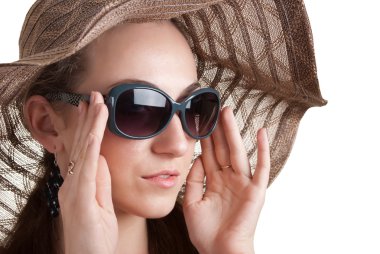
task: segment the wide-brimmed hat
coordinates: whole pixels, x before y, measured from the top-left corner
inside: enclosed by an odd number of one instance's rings
[[[317,76],[313,47],[312,36],[306,11],[302,0],[229,0],[225,1],[209,0],[71,0],[41,0],[34,3],[26,17],[19,40],[20,52],[20,59],[15,62],[0,65],[0,207],[0,233],[4,235],[8,233],[35,183],[41,176],[38,163],[42,158],[42,148],[31,136],[23,124],[21,110],[25,93],[36,78],[43,72],[45,67],[76,53],[108,29],[124,22],[144,22],[167,19],[171,19],[183,33],[191,46],[196,61],[199,80],[202,85],[214,87],[220,92],[222,104],[230,106],[235,114],[249,157],[253,171],[256,165],[256,134],[259,128],[266,127],[269,135],[271,158],[270,184],[278,175],[290,153],[301,118],[309,107],[327,104],[320,94]],[[201,152],[198,144],[197,153]]]

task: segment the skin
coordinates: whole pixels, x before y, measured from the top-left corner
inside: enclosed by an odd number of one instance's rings
[[[269,147],[265,129],[258,132],[258,161],[254,176],[250,173],[247,155],[232,112],[228,107],[222,110],[219,123],[212,136],[201,141],[202,154],[189,170],[196,142],[184,132],[178,114],[174,116],[166,129],[160,135],[144,140],[132,140],[119,137],[110,132],[106,126],[108,111],[100,94],[106,94],[113,85],[127,79],[146,80],[156,85],[176,100],[183,96],[186,88],[197,79],[195,62],[189,46],[182,34],[169,21],[161,23],[125,24],[105,33],[92,44],[89,51],[89,64],[83,81],[77,88],[77,93],[91,94],[91,104],[81,103],[78,108],[66,104],[64,111],[56,111],[42,96],[32,96],[25,104],[24,113],[33,136],[50,152],[56,154],[57,161],[65,180],[59,192],[61,229],[63,235],[62,246],[64,253],[147,253],[147,241],[146,218],[158,218],[167,215],[173,208],[180,188],[186,179],[187,184],[184,202],[184,213],[191,240],[200,253],[254,253],[253,242],[256,225],[263,204],[269,176]],[[169,189],[160,188],[142,179],[143,176],[170,169],[180,172],[176,186]],[[70,161],[75,161],[74,175],[67,175],[67,168]],[[203,195],[203,180],[206,175],[207,190]],[[221,165],[231,165],[231,168],[221,169]]]

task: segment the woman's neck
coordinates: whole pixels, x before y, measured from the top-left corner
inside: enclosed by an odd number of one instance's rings
[[[119,234],[118,244],[116,253],[119,254],[131,253],[148,254],[148,236],[146,219],[145,218],[123,213],[124,212],[117,211],[116,214],[118,222],[118,226]]]

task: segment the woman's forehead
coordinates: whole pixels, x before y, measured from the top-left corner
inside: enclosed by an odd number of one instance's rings
[[[89,48],[89,65],[87,69],[87,76],[84,83],[80,88],[81,92],[87,92],[93,89],[106,93],[113,84],[119,83],[125,80],[142,80],[152,84],[163,90],[175,98],[190,85],[194,84],[197,80],[196,63],[190,47],[185,38],[177,28],[169,22],[167,23],[150,23],[128,24],[120,26],[105,34]]]

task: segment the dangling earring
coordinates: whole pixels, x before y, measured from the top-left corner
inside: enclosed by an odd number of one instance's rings
[[[47,204],[50,211],[50,215],[53,217],[57,217],[59,214],[59,208],[60,208],[58,200],[58,194],[59,188],[62,184],[63,183],[63,179],[60,173],[59,167],[58,167],[56,159],[56,154],[54,154],[54,164],[49,175],[49,178],[46,184],[45,189],[45,193],[47,197]]]

